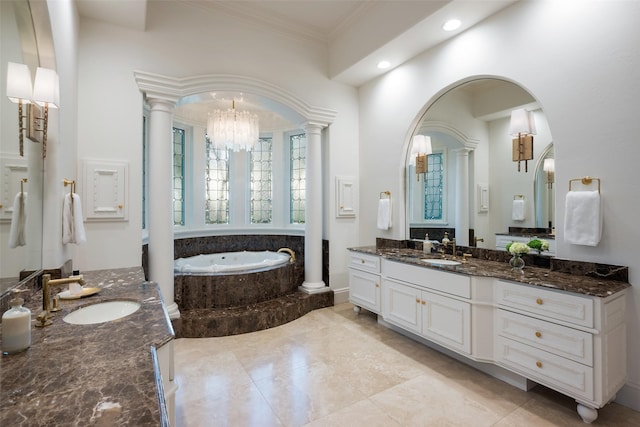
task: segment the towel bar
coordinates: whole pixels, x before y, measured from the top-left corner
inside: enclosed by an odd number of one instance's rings
[[[384,192],[380,192],[380,197],[378,198],[382,199],[385,194],[389,199],[391,195],[390,191],[382,191]]]

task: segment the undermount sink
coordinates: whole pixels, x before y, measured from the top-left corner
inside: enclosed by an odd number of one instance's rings
[[[137,311],[141,306],[139,302],[124,300],[113,300],[87,306],[74,311],[64,317],[63,321],[67,323],[83,325],[103,323],[119,319],[127,316]]]
[[[453,260],[441,259],[422,259],[421,261],[434,265],[451,266],[461,265],[461,262]]]

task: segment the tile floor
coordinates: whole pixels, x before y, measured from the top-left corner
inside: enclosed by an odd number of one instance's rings
[[[377,324],[375,316],[364,311],[356,317],[350,304],[341,304],[334,307],[316,310],[290,323],[271,329],[247,334],[216,338],[178,339],[175,343],[175,377],[179,387],[176,397],[176,424],[182,427],[199,426],[367,426],[498,426],[585,426],[575,411],[574,400],[542,387],[524,392]],[[599,411],[598,426],[640,426],[640,413],[613,403]]]

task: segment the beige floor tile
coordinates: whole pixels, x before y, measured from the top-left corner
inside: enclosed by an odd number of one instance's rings
[[[314,311],[292,322],[264,331],[227,337],[176,340],[174,345],[176,373],[176,416],[179,427],[204,426],[307,426],[394,427],[460,426],[535,427],[554,426],[581,427],[585,425],[576,413],[573,399],[540,386],[527,394],[379,324],[374,314],[363,311],[357,316],[349,303],[337,306]],[[595,425],[611,427],[640,427],[640,413],[615,404],[603,408]]]
[[[305,427],[334,427],[338,426],[361,427],[402,427],[385,414],[381,409],[368,399],[355,403],[334,413],[305,425]]]

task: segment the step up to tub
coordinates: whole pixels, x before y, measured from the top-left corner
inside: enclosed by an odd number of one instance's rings
[[[333,306],[333,292],[328,292],[316,294],[308,294],[298,291],[266,301],[239,307],[223,308],[208,308],[181,310],[180,318],[173,321],[174,330],[177,338],[194,338],[226,336],[258,331],[278,326],[296,319],[315,309]]]

